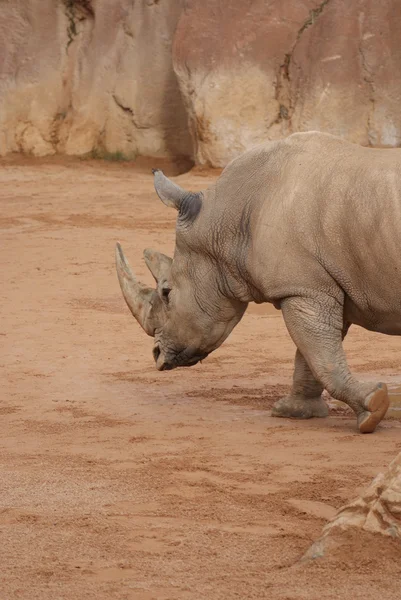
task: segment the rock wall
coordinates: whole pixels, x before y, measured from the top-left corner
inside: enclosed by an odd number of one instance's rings
[[[134,0],[1,0],[0,5],[0,153],[21,152],[43,155],[56,153],[83,154],[90,152],[120,152],[126,155],[186,156],[192,154],[192,144],[188,129],[186,114],[172,66],[171,51],[172,39],[181,10],[181,1]]]
[[[0,155],[18,151],[40,155],[59,153],[82,154],[91,152],[173,157],[194,157],[197,164],[221,167],[244,150],[266,139],[277,139],[296,131],[315,129],[331,132],[365,145],[399,146],[401,139],[401,1],[394,0],[225,0],[0,0]]]
[[[278,139],[293,132],[317,129],[339,135],[361,144],[397,146],[401,141],[401,5],[399,0],[275,0],[247,0],[218,3],[214,0],[190,1],[180,19],[173,46],[174,65],[189,115],[197,163],[222,166],[251,145],[266,139]]]

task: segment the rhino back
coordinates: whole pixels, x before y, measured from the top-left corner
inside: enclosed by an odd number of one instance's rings
[[[231,260],[246,247],[246,262],[245,277],[249,278],[252,289],[258,290],[260,297],[254,299],[272,301],[298,294],[332,293],[341,294],[344,290],[353,321],[375,330],[387,330],[389,322],[401,321],[401,150],[363,148],[327,134],[311,132],[295,134],[285,140],[264,144],[246,153],[227,167],[215,186],[214,216],[231,234]],[[240,231],[246,213],[246,233]]]

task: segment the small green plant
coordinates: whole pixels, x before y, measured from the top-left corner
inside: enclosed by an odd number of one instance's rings
[[[104,160],[113,161],[126,161],[130,159],[122,152],[120,151],[116,151],[114,152],[105,152],[103,158]]]
[[[88,153],[80,157],[82,161],[83,160],[91,160],[89,159],[104,160],[114,162],[120,162],[134,160],[136,156],[132,153],[128,154],[130,155],[125,154],[121,151],[109,152],[105,150],[101,150],[94,148]]]

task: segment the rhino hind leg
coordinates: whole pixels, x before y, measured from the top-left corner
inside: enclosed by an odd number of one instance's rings
[[[363,433],[372,433],[386,414],[389,404],[389,400],[386,386],[381,383],[361,383],[350,372],[342,345],[342,340],[344,336],[343,311],[341,304],[333,298],[328,296],[317,301],[310,298],[289,298],[282,302],[282,310],[286,325],[291,336],[300,352],[309,366],[313,375],[329,393],[333,397],[348,404],[356,413],[359,430]]]
[[[315,417],[325,418],[329,414],[327,405],[321,397],[311,398],[300,396],[289,395],[277,401],[273,406],[271,414],[275,417],[291,418],[296,419],[307,419]]]
[[[366,410],[358,414],[358,427],[362,433],[368,433],[372,432],[380,421],[384,418],[389,406],[389,398],[386,384],[380,383],[375,387],[377,388],[364,400],[364,406]]]
[[[301,419],[308,419],[314,417],[319,417],[323,418],[328,416],[328,408],[326,403],[321,396],[324,387],[316,380],[303,356],[299,350],[297,350],[295,358],[294,372],[292,389],[289,395],[277,401],[274,405],[272,411],[272,416],[279,417]]]

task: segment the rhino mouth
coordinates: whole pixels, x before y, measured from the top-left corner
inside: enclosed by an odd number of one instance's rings
[[[175,353],[170,352],[166,354],[163,353],[158,343],[153,349],[153,354],[156,364],[157,369],[161,371],[174,369],[180,367],[189,367],[195,365],[207,357],[209,353],[202,353],[198,351],[194,351],[190,349],[186,349],[182,351]]]

